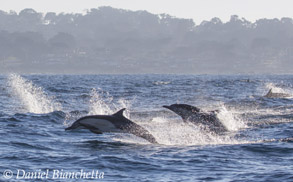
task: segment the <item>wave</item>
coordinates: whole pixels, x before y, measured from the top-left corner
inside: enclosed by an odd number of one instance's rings
[[[7,122],[11,124],[11,123],[20,122],[24,122],[39,121],[40,124],[41,122],[48,123],[48,122],[55,123],[62,123],[66,116],[66,113],[62,111],[54,111],[54,112],[42,114],[30,113],[16,113],[12,115],[5,115],[1,117],[0,118],[0,122]]]

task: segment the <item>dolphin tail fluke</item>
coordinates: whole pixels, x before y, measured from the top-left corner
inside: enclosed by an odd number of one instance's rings
[[[154,136],[148,133],[144,135],[146,136],[144,138],[148,141],[153,144],[158,144],[158,143],[154,137],[152,137]]]
[[[135,123],[135,127],[129,130],[129,133],[131,133],[148,141],[151,143],[155,144],[159,144],[158,143],[155,138],[152,134],[142,127],[136,124]]]
[[[88,129],[93,133],[98,134],[102,134],[102,132],[100,130],[93,128],[92,129]]]
[[[79,122],[75,122],[69,127],[65,128],[66,132],[68,130],[72,130],[77,128],[81,126]]]
[[[66,130],[64,131],[71,130],[71,127],[69,127],[64,129]]]
[[[139,131],[141,132],[137,131],[133,133],[133,134],[144,139],[153,144],[158,144],[158,143],[153,135],[148,132],[149,131],[143,130],[145,131]]]

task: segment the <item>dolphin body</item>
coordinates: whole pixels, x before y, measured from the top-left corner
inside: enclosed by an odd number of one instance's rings
[[[74,122],[71,126],[65,129],[66,130],[72,130],[78,128],[84,128],[88,129],[92,132],[97,134],[101,134],[104,132],[109,132],[130,133],[137,136],[142,138],[150,142],[151,143],[157,144],[156,140],[147,130],[133,122],[123,116],[123,111],[126,109],[124,108],[112,115],[92,115],[83,117]]]
[[[270,91],[263,97],[272,98],[280,98],[293,97],[289,94],[285,93],[276,93],[272,92],[272,89],[268,90]]]
[[[190,105],[184,104],[173,104],[169,106],[162,106],[174,112],[180,116],[183,120],[185,122],[190,122],[198,126],[202,129],[211,132],[218,134],[221,133],[228,131],[227,129],[221,122],[215,114],[219,111],[204,112],[202,111],[198,108]]]

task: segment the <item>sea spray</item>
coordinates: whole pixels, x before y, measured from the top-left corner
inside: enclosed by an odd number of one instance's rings
[[[102,89],[98,89],[93,88],[90,93],[89,108],[89,115],[104,115],[113,114],[113,109],[111,106],[112,100],[113,102],[113,97],[108,93],[107,92],[103,92]],[[104,99],[103,96],[103,95],[105,95]]]
[[[233,111],[229,110],[223,105],[221,105],[218,114],[217,112],[217,116],[219,119],[228,130],[229,131],[237,131],[244,128],[248,128],[247,127],[246,123],[234,114],[233,115]]]
[[[114,98],[107,92],[106,92],[99,88],[100,89],[97,89],[93,88],[90,93],[89,108],[89,115],[99,114],[100,115],[109,115],[114,113],[123,108],[124,108],[128,109],[124,112],[124,114],[126,117],[130,117],[130,113],[129,110],[131,107],[131,102],[122,98],[121,98],[116,102],[114,102]]]
[[[270,89],[272,89],[270,90],[274,93],[278,93],[287,94],[290,95],[285,97],[287,98],[292,98],[293,96],[293,92],[292,88],[289,87],[291,86],[287,86],[284,88],[283,86],[282,88],[273,83],[269,82],[271,83],[266,83],[265,86],[265,93],[263,93],[263,95],[267,94]]]
[[[114,99],[109,93],[104,91],[100,88],[96,89],[97,88],[92,88],[89,94],[90,98],[88,102],[88,112],[87,114],[83,113],[77,113],[75,112],[71,113],[67,113],[65,118],[64,125],[66,126],[70,125],[73,121],[83,116],[88,115],[109,115],[113,114],[119,110],[123,108],[127,108],[124,112],[124,116],[128,118],[130,118],[130,114],[129,109],[131,106],[131,102],[124,99],[119,99],[115,104]]]
[[[10,74],[8,78],[8,84],[11,88],[13,95],[15,95],[20,101],[23,105],[27,112],[36,113],[40,114],[49,113],[57,110],[61,110],[62,108],[61,104],[55,101],[54,98],[46,94],[42,87],[36,86],[33,82],[26,79],[16,74]]]
[[[126,117],[148,130],[156,139],[160,144],[167,145],[206,145],[229,144],[236,144],[246,142],[244,141],[240,141],[235,138],[233,134],[229,135],[218,135],[204,131],[200,130],[197,126],[192,123],[184,123],[180,117],[172,118],[163,115],[154,117],[150,116],[149,118],[135,117],[135,115],[132,119],[129,112],[129,108],[131,108],[132,102],[123,98],[116,100],[110,93],[106,92],[101,89],[97,89],[93,88],[90,92],[89,107],[88,115],[96,115],[94,114],[107,115],[112,114],[119,110],[123,108],[128,108],[124,114]],[[230,131],[237,131],[242,128],[246,127],[245,123],[240,119],[235,117],[232,112],[228,110],[225,106],[221,106],[218,116],[220,119],[228,129]],[[113,140],[123,142],[146,144],[149,144],[142,139],[132,135],[128,134],[117,134],[113,136]]]
[[[155,117],[149,122],[142,122],[137,124],[139,124],[147,129],[156,139],[160,144],[167,145],[189,146],[196,145],[205,145],[228,144],[234,144],[242,142],[235,139],[233,135],[217,135],[201,130],[195,125],[192,123],[187,122],[187,123],[183,122],[180,118],[173,119],[164,117]]]
[[[228,132],[220,135],[200,129],[196,124],[189,122],[185,122],[179,117],[171,117],[165,114],[161,116],[157,116],[152,118],[144,118],[143,121],[138,119],[137,123],[147,129],[157,140],[160,144],[169,145],[205,145],[228,144],[234,144],[246,142],[235,138],[235,132],[247,127],[246,123],[240,118],[234,115],[233,110],[228,109],[223,105],[221,105],[217,116],[220,120],[227,128]]]
[[[286,93],[286,91],[282,88],[278,87],[273,83],[266,83],[265,86],[266,89],[268,90],[272,89],[272,92],[277,93]]]

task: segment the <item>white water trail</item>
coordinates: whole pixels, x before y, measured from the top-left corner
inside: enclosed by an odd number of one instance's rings
[[[195,125],[191,123],[185,123],[180,119],[173,119],[162,117],[154,117],[153,120],[147,123],[138,123],[147,129],[156,139],[160,144],[167,145],[185,146],[200,145],[207,145],[230,144],[237,144],[242,141],[235,139],[233,135],[215,135],[211,133],[207,132],[201,130]]]
[[[202,130],[199,127],[192,123],[184,123],[180,117],[173,118],[164,116],[155,117],[150,121],[136,123],[147,129],[156,139],[160,144],[169,145],[207,145],[230,144],[237,144],[251,142],[246,140],[240,140],[235,138],[235,134],[242,129],[247,127],[246,123],[242,120],[234,115],[233,111],[229,110],[223,105],[221,105],[219,110],[218,117],[228,130],[228,132],[221,135],[219,135]]]
[[[10,74],[8,78],[8,85],[11,87],[13,95],[14,95],[18,98],[25,108],[27,112],[35,113],[40,114],[49,113],[58,110],[62,110],[62,108],[61,104],[55,101],[54,102],[54,98],[46,94],[42,88],[34,84],[33,83],[33,82],[26,79],[16,74]]]
[[[216,134],[202,130],[199,127],[192,123],[184,123],[180,117],[170,117],[165,115],[147,118],[143,118],[139,117],[131,121],[135,122],[149,131],[156,139],[159,144],[171,146],[187,146],[200,145],[198,146],[207,145],[223,145],[227,144],[229,145],[249,143],[253,142],[245,139],[240,139],[235,137],[238,131],[242,129],[247,127],[246,123],[239,118],[235,117],[232,111],[228,110],[226,107],[222,106],[219,113],[219,118],[227,128],[229,131],[221,135]],[[118,138],[118,141],[144,144],[149,143],[138,139],[134,137],[130,138],[131,137],[123,138]]]

